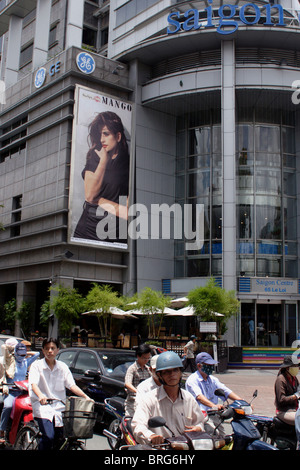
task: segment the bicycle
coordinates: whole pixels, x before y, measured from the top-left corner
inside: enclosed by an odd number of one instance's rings
[[[96,413],[93,411],[81,411],[71,406],[70,409],[63,412],[64,433],[64,438],[55,446],[54,450],[85,450],[85,443],[82,441],[93,437],[93,429],[96,422]],[[23,426],[17,436],[14,446],[14,450],[39,450],[39,442],[42,435],[39,429],[38,424],[34,421]],[[47,403],[52,403],[55,401],[60,401],[62,400],[47,399]],[[70,397],[69,400],[74,399],[78,397]]]

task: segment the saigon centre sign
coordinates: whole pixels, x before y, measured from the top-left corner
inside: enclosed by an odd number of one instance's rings
[[[216,28],[216,31],[222,35],[231,34],[236,31],[241,23],[250,26],[261,24],[264,26],[285,26],[284,19],[284,13],[282,5],[278,4],[267,4],[259,6],[254,3],[247,3],[239,8],[238,5],[226,4],[222,5],[218,10],[218,16],[215,16],[215,12],[213,11],[212,0],[209,0],[210,5],[202,11],[195,9],[190,9],[183,13],[176,11],[171,12],[168,16],[168,23],[167,34],[174,34],[183,31],[192,31],[210,28]],[[271,14],[277,12],[279,17],[274,18]]]

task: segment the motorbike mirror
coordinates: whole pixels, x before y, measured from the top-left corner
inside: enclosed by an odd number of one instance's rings
[[[166,425],[166,421],[163,417],[159,416],[157,416],[150,418],[148,421],[148,426],[151,428],[162,427]]]
[[[256,389],[253,394],[253,398],[256,398],[258,394],[258,390]]]
[[[84,376],[88,378],[94,378],[92,379],[100,378],[100,373],[96,370],[90,370],[90,369],[85,371]]]
[[[226,397],[225,392],[221,389],[216,389],[214,393],[216,396],[222,397]]]

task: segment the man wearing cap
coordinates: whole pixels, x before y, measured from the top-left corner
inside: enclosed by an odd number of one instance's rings
[[[204,416],[191,395],[180,387],[183,366],[180,358],[174,351],[168,351],[159,355],[156,364],[156,374],[163,385],[148,392],[146,400],[140,400],[137,404],[136,410],[132,420],[132,425],[134,436],[138,443],[143,444],[161,444],[166,437],[170,437],[172,434],[179,435],[184,432],[204,430]],[[148,420],[155,416],[160,416],[165,418],[167,426],[152,429],[148,427]]]
[[[4,377],[4,382],[11,385],[13,382],[25,380],[29,366],[39,357],[40,353],[38,352],[28,352],[25,344],[17,342],[13,349],[14,353],[13,354],[9,353],[12,347],[11,339],[6,341],[3,349],[5,360],[4,366],[5,370]],[[4,401],[3,409],[1,414],[0,425],[0,444],[5,444],[5,433],[15,398],[22,392],[8,389]]]
[[[241,398],[212,375],[215,366],[218,362],[213,359],[211,355],[205,352],[201,352],[196,357],[196,361],[197,371],[190,375],[187,380],[185,386],[186,390],[190,392],[197,401],[201,410],[206,411],[211,409],[220,410],[224,408],[223,404],[218,404],[218,398],[215,394],[215,390],[220,389],[224,391],[226,400],[229,398],[233,400],[240,400]],[[220,421],[218,417],[212,415],[205,424],[205,430],[210,433]],[[219,434],[223,434],[224,430],[220,425],[218,428]]]
[[[284,361],[279,367],[279,371],[275,383],[275,399],[276,413],[279,419],[288,424],[295,426],[295,417],[298,406],[298,402],[300,398],[299,382],[296,376],[299,372],[299,366],[300,364],[297,358],[290,355],[284,357]]]

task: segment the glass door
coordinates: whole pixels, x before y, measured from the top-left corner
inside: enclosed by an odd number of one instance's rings
[[[266,347],[272,347],[283,346],[282,340],[283,324],[283,313],[281,304],[257,304],[257,322],[256,326],[257,340],[257,346]]]

